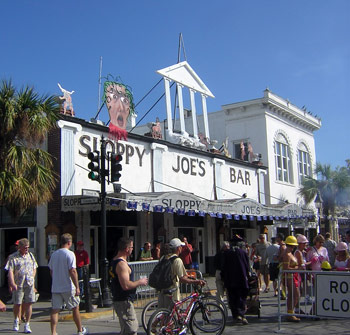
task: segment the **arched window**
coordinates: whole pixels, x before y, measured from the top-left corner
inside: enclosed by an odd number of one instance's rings
[[[310,155],[306,146],[303,142],[298,147],[298,165],[299,183],[300,185],[304,177],[311,176],[311,164]]]
[[[287,140],[284,135],[278,134],[275,140],[275,150],[276,172],[276,179],[284,182],[291,183],[293,182],[292,177],[290,150]]]

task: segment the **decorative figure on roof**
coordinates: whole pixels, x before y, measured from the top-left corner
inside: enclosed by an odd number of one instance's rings
[[[245,142],[241,141],[240,146],[240,152],[241,160],[245,161],[244,160],[245,156],[245,148],[244,143]]]
[[[252,163],[254,159],[254,155],[252,146],[250,142],[248,142],[248,159],[250,163]]]
[[[134,113],[134,109],[133,96],[131,92],[127,86],[119,82],[107,80],[104,84],[104,94],[103,99],[107,107],[110,119],[109,132],[110,137],[117,141],[122,139],[127,140],[127,133],[126,128],[127,124],[127,120],[130,115]]]
[[[204,134],[200,132],[198,135],[200,142],[205,146],[208,151],[209,149],[209,144],[207,136],[206,138]]]
[[[63,114],[68,114],[74,116],[74,112],[71,95],[75,92],[74,90],[70,92],[62,88],[60,84],[58,82],[58,86],[63,94],[63,97],[58,97],[62,100],[64,100],[63,107]]]
[[[231,155],[229,154],[228,147],[228,138],[227,136],[225,140],[222,144],[221,149],[220,147],[220,152],[223,153],[226,157],[231,158]]]
[[[155,139],[162,139],[162,131],[159,118],[157,116],[155,124],[154,122],[150,123],[147,124],[151,131],[143,135],[148,136],[149,136]]]

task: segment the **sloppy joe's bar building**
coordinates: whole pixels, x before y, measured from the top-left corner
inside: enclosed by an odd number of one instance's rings
[[[115,193],[113,183],[107,184],[107,258],[112,258],[116,249],[116,242],[120,236],[129,236],[133,238],[136,246],[133,257],[137,254],[139,248],[147,241],[152,242],[157,239],[167,241],[175,236],[187,236],[190,241],[194,241],[199,249],[200,270],[206,273],[209,260],[217,251],[220,241],[229,240],[233,233],[238,233],[246,238],[251,244],[260,233],[269,231],[276,220],[285,224],[286,228],[290,227],[292,221],[305,227],[313,217],[312,211],[303,209],[294,204],[275,205],[266,207],[259,198],[260,190],[264,190],[264,181],[265,167],[216,154],[191,148],[149,137],[129,134],[128,141],[107,140],[106,152],[122,154],[121,192]],[[54,201],[48,205],[48,216],[45,225],[45,233],[46,249],[40,249],[41,258],[47,258],[54,249],[59,234],[66,232],[72,232],[75,241],[83,240],[86,246],[90,246],[91,272],[98,275],[98,266],[100,247],[100,202],[98,197],[90,196],[91,191],[100,191],[100,184],[88,178],[88,152],[99,150],[101,137],[108,138],[108,127],[68,116],[63,116],[58,123],[58,128],[48,136],[48,150],[56,158],[55,163],[60,179]]]

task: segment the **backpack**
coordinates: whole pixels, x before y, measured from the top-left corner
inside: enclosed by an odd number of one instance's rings
[[[178,256],[173,256],[167,259],[164,257],[160,260],[151,273],[149,277],[149,281],[148,283],[149,285],[157,290],[167,289],[173,285],[172,266],[173,262],[177,257]]]

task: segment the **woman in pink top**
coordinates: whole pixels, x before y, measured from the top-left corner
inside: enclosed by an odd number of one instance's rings
[[[321,265],[323,261],[329,261],[328,252],[326,248],[323,245],[325,241],[324,237],[320,234],[314,238],[313,243],[314,241],[314,246],[310,248],[310,249],[307,254],[306,258],[307,262],[310,262],[311,270],[314,271],[321,271]]]

